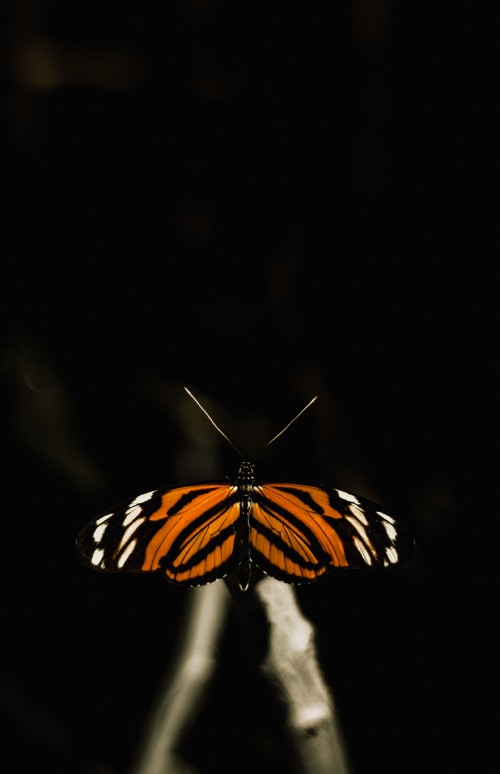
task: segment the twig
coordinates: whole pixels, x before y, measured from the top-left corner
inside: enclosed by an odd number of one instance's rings
[[[257,665],[276,691],[286,710],[286,735],[290,744],[290,767],[298,774],[350,774],[350,766],[331,691],[325,682],[317,659],[314,627],[300,610],[293,587],[265,576],[248,592],[241,592],[235,583],[228,584],[252,654]],[[215,653],[227,612],[229,597],[224,583],[214,583],[193,591],[187,611],[178,652],[147,727],[143,745],[131,774],[189,774],[193,771],[179,755],[178,749],[202,708],[216,664]]]
[[[286,710],[286,730],[291,748],[291,765],[297,774],[349,774],[351,769],[335,706],[333,694],[325,682],[317,659],[314,627],[300,610],[293,587],[269,577],[265,577],[247,592],[243,593],[232,587],[233,598],[245,628],[251,649],[262,672],[275,689]]]
[[[178,754],[179,745],[190,729],[202,707],[216,663],[215,653],[229,606],[230,598],[224,583],[215,583],[192,590],[178,646],[178,651],[147,726],[142,747],[130,774],[187,774],[193,770]]]

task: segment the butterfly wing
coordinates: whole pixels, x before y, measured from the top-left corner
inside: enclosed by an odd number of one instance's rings
[[[171,582],[183,585],[201,585],[225,576],[235,563],[235,539],[240,511],[237,488],[225,482],[209,482],[161,489],[141,495],[119,508],[97,517],[83,529],[77,539],[77,548],[86,564],[97,570],[112,572],[160,572]]]
[[[400,525],[377,504],[365,498],[329,487],[291,483],[269,483],[255,487],[250,529],[250,541],[253,561],[267,574],[290,583],[308,583],[316,580],[333,568],[369,568],[394,566],[405,560],[413,549],[413,540],[402,530]]]

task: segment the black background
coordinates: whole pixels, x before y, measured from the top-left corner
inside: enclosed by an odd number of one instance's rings
[[[3,632],[2,700],[5,770],[25,773],[46,763],[58,771],[126,771],[174,645],[187,594],[153,578],[95,575],[82,567],[73,545],[80,528],[108,504],[164,484],[197,477],[208,464],[216,475],[234,475],[238,460],[221,444],[181,463],[189,451],[179,409],[184,383],[211,402],[219,422],[241,449],[265,443],[316,393],[318,402],[261,461],[260,476],[323,481],[376,498],[409,521],[417,546],[410,563],[386,577],[334,577],[297,593],[305,611],[317,625],[322,665],[335,693],[356,772],[450,771],[461,762],[486,772],[482,733],[486,726],[487,557],[495,501],[484,499],[486,432],[493,418],[495,264],[491,265],[487,232],[491,209],[484,145],[491,110],[482,75],[488,66],[483,24],[472,11],[428,12],[381,0],[335,4],[235,3],[200,0],[166,3],[44,2],[8,5],[5,18],[7,136],[1,297],[3,496],[2,542]],[[183,752],[202,771],[285,771],[279,717],[272,695],[253,670],[238,623],[231,619],[221,647],[218,677]]]

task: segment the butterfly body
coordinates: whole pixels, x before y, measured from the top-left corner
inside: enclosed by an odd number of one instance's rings
[[[244,591],[250,584],[254,565],[265,573],[288,583],[312,583],[335,568],[369,568],[394,566],[405,560],[413,548],[413,541],[396,522],[376,504],[365,498],[323,485],[290,483],[258,483],[253,462],[241,462],[235,482],[217,481],[190,484],[153,490],[95,519],[84,528],[77,539],[77,547],[84,561],[94,569],[111,572],[157,572],[176,585],[202,585],[237,571],[240,588]]]

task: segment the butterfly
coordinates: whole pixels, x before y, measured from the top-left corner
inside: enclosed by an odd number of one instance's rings
[[[407,560],[413,548],[413,539],[392,516],[371,500],[327,485],[289,482],[258,482],[253,462],[241,461],[236,479],[192,483],[155,489],[100,515],[84,527],[77,539],[77,548],[84,562],[93,569],[109,572],[158,572],[175,585],[186,586],[203,585],[232,574],[236,575],[240,589],[245,591],[259,571],[287,583],[304,584],[316,581],[334,569],[351,569],[393,567]],[[194,396],[185,388],[223,437],[233,445]],[[280,435],[315,401],[315,397],[269,444]]]

